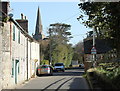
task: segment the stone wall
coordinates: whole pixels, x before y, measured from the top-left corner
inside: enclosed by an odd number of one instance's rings
[[[3,75],[2,66],[2,56],[3,58],[2,49],[2,27],[0,27],[0,68],[1,66],[0,71],[0,91],[2,87],[2,75],[3,77],[2,73]]]
[[[11,65],[10,60],[11,59],[10,56],[10,45],[9,47],[10,43],[10,31],[9,30],[10,26],[9,25],[11,24],[7,23],[4,23],[4,27],[1,27],[0,31],[1,29],[0,34],[0,43],[1,41],[0,46],[0,68],[1,66],[0,71],[0,83],[1,81],[0,85],[1,83],[0,87],[1,85],[0,89],[10,87],[10,83],[9,85],[10,82],[11,70],[8,69],[11,69]]]
[[[14,23],[6,22],[8,23],[4,23],[4,27],[0,27],[0,90],[3,89],[8,89],[13,88],[19,84],[23,83],[25,80],[30,79],[33,74],[35,73],[35,68],[36,70],[37,65],[39,65],[40,61],[39,62],[40,57],[39,52],[39,43],[32,41],[33,42],[28,41],[29,39],[29,37],[25,36],[25,35],[22,31],[20,34],[20,43],[18,42],[18,38],[17,38],[19,30],[18,26],[14,25],[16,26],[15,32],[16,30],[16,39],[17,40],[13,41],[13,27]],[[18,63],[15,62],[19,61],[18,62]],[[27,44],[28,42],[28,46]],[[19,69],[19,73],[18,71]],[[12,70],[13,69],[15,70]],[[16,72],[18,73],[15,73]]]

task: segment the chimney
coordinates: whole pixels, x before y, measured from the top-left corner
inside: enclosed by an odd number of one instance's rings
[[[21,13],[21,18],[23,21],[23,13]]]
[[[0,3],[0,15],[2,18],[3,19],[7,17],[8,15],[9,2],[5,1],[1,2]]]
[[[25,15],[25,21],[27,19]]]
[[[16,20],[21,27],[28,33],[28,20],[27,20],[25,15],[25,18],[22,12],[21,15],[21,19],[18,19]]]
[[[5,2],[0,2],[0,12],[1,10],[3,14],[8,15],[8,10],[9,2],[7,2],[3,1]]]

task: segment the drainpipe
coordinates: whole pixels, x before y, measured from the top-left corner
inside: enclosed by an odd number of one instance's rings
[[[31,69],[32,71],[31,66],[31,43],[33,42],[30,42],[30,78],[31,76],[32,72]]]
[[[39,66],[41,62],[41,43],[39,43]]]
[[[10,60],[11,58],[12,53],[11,52],[12,52],[11,48],[12,50],[12,29],[11,20],[10,22]]]
[[[26,54],[26,58],[27,64],[26,62],[27,70],[27,81],[28,79],[28,37],[27,39],[27,43]]]

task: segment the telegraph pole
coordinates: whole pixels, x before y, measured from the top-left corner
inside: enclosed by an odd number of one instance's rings
[[[96,36],[95,31],[96,27],[94,27],[93,30],[93,48],[91,49],[94,49],[93,58],[93,67],[95,67],[95,63],[96,59],[95,61],[96,57],[95,59],[96,52],[95,43],[95,34]]]
[[[91,50],[91,52],[93,59],[93,67],[95,67],[96,60],[95,56],[96,58],[96,52],[97,54],[95,46],[95,34],[96,36],[95,31],[96,28],[94,26],[93,31],[93,46]]]

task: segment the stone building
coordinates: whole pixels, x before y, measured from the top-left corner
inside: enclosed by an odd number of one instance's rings
[[[38,41],[37,41],[28,34],[28,20],[22,16],[22,18],[20,19],[14,20],[11,15],[10,17],[8,14],[9,2],[0,2],[0,3],[4,9],[2,8],[0,8],[1,17],[0,21],[0,68],[0,90],[3,89],[13,88],[19,84],[23,83],[24,81],[29,79],[33,76],[35,75],[36,66],[40,64],[40,45]]]
[[[42,24],[40,10],[38,6],[37,17],[36,22],[35,33],[36,34],[32,34],[34,39],[40,43],[40,51],[41,49],[40,54],[40,61],[44,60],[44,59],[43,56],[44,58],[44,53],[42,52],[42,48],[43,49],[47,48],[49,43],[49,39],[43,34],[43,25]]]
[[[33,38],[38,41],[39,41],[45,38],[45,35],[42,33],[43,29],[42,23],[41,20],[40,10],[38,6],[37,17],[36,24],[35,33],[34,35],[33,33]]]

